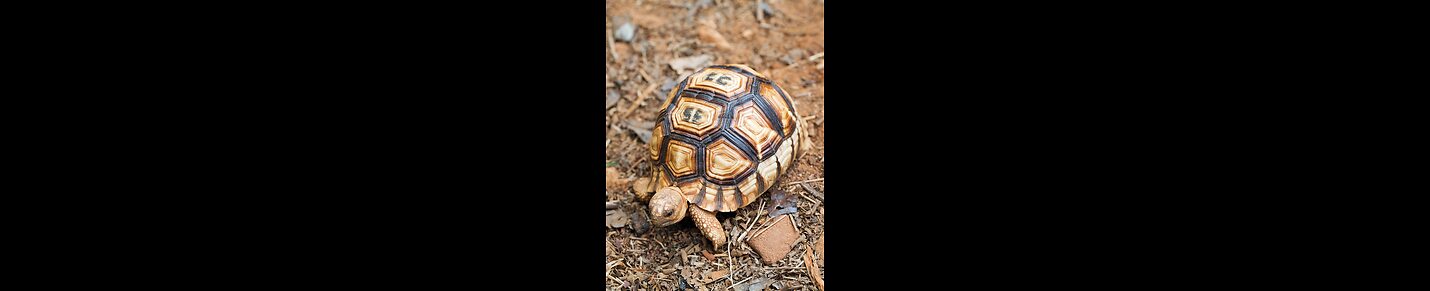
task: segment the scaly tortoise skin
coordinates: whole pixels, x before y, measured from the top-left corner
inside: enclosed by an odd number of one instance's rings
[[[648,147],[654,170],[655,195],[650,197],[649,208],[653,224],[667,226],[680,221],[688,214],[717,250],[726,243],[726,234],[713,212],[731,212],[753,202],[789,170],[800,149],[802,121],[791,98],[779,87],[763,75],[744,65],[733,64],[710,66],[695,72],[670,91],[662,107]]]

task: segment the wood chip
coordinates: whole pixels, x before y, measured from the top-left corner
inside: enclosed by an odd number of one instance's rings
[[[749,244],[761,258],[761,261],[766,265],[772,265],[784,258],[792,249],[799,236],[791,220],[789,215],[781,215],[773,221],[774,223],[768,228],[756,234],[750,239]]]
[[[816,254],[819,259],[821,266],[823,266],[824,258],[824,234],[821,233],[820,238],[816,241],[814,249]]]
[[[714,261],[716,260],[714,256],[710,253],[704,250],[701,250],[700,252],[703,257],[710,261]]]
[[[813,61],[820,58],[824,56],[824,52],[819,52],[821,53],[818,53],[807,58],[808,61]]]
[[[812,260],[813,255],[811,249],[812,248],[806,248],[806,253],[804,257],[804,261],[812,279],[819,290],[824,291],[824,281],[821,276],[818,268],[814,264]]]
[[[710,272],[705,273],[705,278],[703,284],[708,284],[721,279],[725,279],[729,272],[726,268],[721,270],[718,270]]]

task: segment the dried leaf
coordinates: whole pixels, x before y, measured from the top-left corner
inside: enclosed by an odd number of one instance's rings
[[[636,134],[639,139],[644,143],[648,143],[652,135],[652,130],[655,124],[654,122],[649,121],[627,120],[625,123],[626,127]]]
[[[608,210],[606,213],[606,226],[613,228],[622,228],[631,221],[624,211],[616,210]]]
[[[729,269],[721,269],[714,271],[705,273],[705,277],[704,284],[708,284],[717,280],[722,279],[729,274]]]
[[[670,90],[674,88],[678,83],[676,80],[667,78],[665,82],[659,87],[659,91],[662,92],[670,92]],[[661,101],[665,100],[662,98]]]
[[[705,67],[709,62],[713,60],[713,56],[706,54],[694,56],[673,59],[668,62],[671,68],[677,72],[683,74],[688,72],[692,72],[697,69]]]
[[[630,129],[630,133],[631,132],[636,135],[639,140],[643,143],[649,143],[652,136],[652,130],[644,129]]]
[[[651,130],[655,125],[655,123],[651,121],[628,120],[624,122],[627,128],[634,129],[640,129]]]
[[[605,101],[605,108],[609,109],[615,105],[620,98],[619,92],[615,90],[607,90]]]
[[[778,188],[772,188],[770,190],[772,202],[767,206],[766,210],[769,214],[768,217],[773,218],[783,214],[790,214],[797,213],[796,203],[797,203],[796,195],[790,194]]]
[[[767,278],[763,277],[758,277],[737,285],[736,286],[735,290],[745,290],[758,291],[763,290],[767,287],[769,282]]]

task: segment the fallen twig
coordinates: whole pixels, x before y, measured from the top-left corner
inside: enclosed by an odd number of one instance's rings
[[[728,287],[725,289],[729,289],[733,288],[739,284],[759,276],[753,276],[732,284]]]
[[[655,96],[654,94],[655,90],[659,84],[656,84],[653,80],[650,85],[641,91],[642,92],[647,96]],[[642,96],[642,100],[644,100],[644,96]]]
[[[764,6],[763,0],[757,0],[757,5],[755,5],[755,8],[757,17],[757,21],[761,23],[764,23],[764,12],[761,6]]]
[[[638,102],[630,102],[631,104],[630,106],[625,108],[626,109],[621,109],[619,115],[621,119],[625,119],[630,113],[634,111],[634,109],[640,105],[640,103]],[[644,97],[645,96],[639,94],[642,93],[638,91],[638,97],[639,97],[643,99]]]
[[[741,237],[736,240],[745,241],[745,238],[749,237],[749,232],[753,225],[757,224],[756,223],[762,215],[759,216],[758,209],[764,209],[765,204],[765,200],[761,200],[760,208],[756,208],[757,210],[755,217],[751,222],[741,234]]]
[[[819,58],[824,56],[824,52],[821,52],[808,57],[808,61],[813,61]]]
[[[606,32],[606,37],[608,42],[608,46],[611,53],[613,59],[618,62],[620,61],[620,57],[616,51],[614,43],[613,32],[608,28]]]
[[[807,195],[800,193],[802,194],[798,194],[803,198],[804,198],[817,206],[819,205],[819,201],[814,200],[814,199],[809,197],[809,195]],[[806,184],[802,184],[800,185],[804,185]]]
[[[642,70],[638,70],[638,72],[647,82],[651,83],[655,83],[656,81],[647,73],[646,73],[644,69],[640,69]]]
[[[821,192],[811,186],[807,183],[802,183],[798,185],[800,185],[809,193],[817,197],[822,201],[824,198],[824,193]]]
[[[814,179],[800,181],[792,182],[785,184],[785,186],[788,186],[802,183],[811,182],[821,181],[825,179],[823,178],[818,178]]]
[[[620,286],[625,286],[626,284],[624,281],[612,276],[608,273],[605,276],[610,279],[614,280],[620,283],[622,285]]]

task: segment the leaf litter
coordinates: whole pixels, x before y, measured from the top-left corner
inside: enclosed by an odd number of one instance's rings
[[[713,249],[689,220],[666,227],[641,226],[641,221],[649,222],[647,204],[637,193],[650,187],[659,169],[650,164],[647,130],[654,129],[641,122],[653,122],[670,89],[695,70],[712,64],[743,63],[770,77],[786,91],[800,113],[815,120],[805,120],[806,138],[811,141],[780,181],[804,181],[823,177],[823,107],[823,1],[813,0],[712,1],[706,0],[667,2],[661,1],[607,0],[608,16],[621,16],[621,23],[608,23],[606,75],[606,147],[607,167],[615,169],[605,201],[618,202],[620,207],[609,212],[611,223],[622,227],[607,227],[607,262],[618,262],[609,266],[607,285],[610,290],[752,290],[814,290],[818,289],[802,265],[803,249],[792,250],[773,265],[766,265],[748,243],[775,220],[768,217],[786,217],[800,248],[820,243],[808,241],[823,236],[822,203],[813,203],[806,198],[822,199],[822,195],[785,182],[774,188],[784,192],[780,203],[774,203],[773,192],[762,194],[755,203],[731,213],[718,214],[730,237],[728,245]],[[634,35],[612,35],[628,23],[634,23]],[[821,192],[825,188],[822,181],[804,183]],[[724,49],[712,36],[718,34],[729,47]],[[822,265],[822,250],[815,248],[815,260]],[[762,20],[756,20],[757,12],[766,6]],[[706,39],[701,39],[701,27],[706,27]]]

